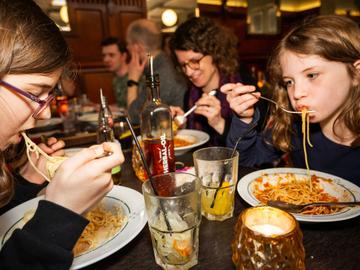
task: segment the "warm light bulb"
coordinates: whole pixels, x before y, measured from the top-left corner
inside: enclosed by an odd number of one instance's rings
[[[176,12],[174,10],[170,9],[166,9],[162,14],[162,16],[161,16],[163,24],[168,27],[174,26],[177,22],[178,17]]]
[[[65,5],[61,7],[60,12],[60,17],[64,23],[69,23],[69,20],[67,6]]]

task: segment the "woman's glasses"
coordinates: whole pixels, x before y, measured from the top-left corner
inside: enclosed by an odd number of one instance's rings
[[[21,95],[39,104],[37,108],[35,110],[32,115],[35,119],[38,119],[39,115],[45,110],[60,91],[57,85],[49,94],[46,99],[41,99],[34,95],[18,88],[2,80],[0,80],[0,85]]]
[[[203,55],[201,58],[197,59],[192,59],[181,64],[181,68],[184,72],[186,71],[186,67],[188,67],[192,69],[193,70],[198,70],[200,68],[200,64],[201,60],[207,55]]]

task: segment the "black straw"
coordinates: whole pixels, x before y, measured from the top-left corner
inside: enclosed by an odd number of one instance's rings
[[[158,196],[158,193],[155,188],[153,180],[152,175],[145,159],[145,156],[143,151],[140,145],[132,126],[128,118],[129,117],[125,117],[126,120],[132,135],[138,150],[141,157],[142,162],[145,169],[148,175],[151,186],[153,191],[156,196]],[[160,200],[160,207],[163,213],[164,213],[165,221],[167,228],[169,231],[173,231],[172,230],[171,226],[167,218],[167,216],[164,210],[164,208],[162,203]]]

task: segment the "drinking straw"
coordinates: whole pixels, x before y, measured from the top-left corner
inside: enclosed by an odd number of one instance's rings
[[[126,120],[137,148],[139,152],[143,165],[146,171],[148,176],[149,176],[149,180],[153,191],[156,196],[158,196],[158,192],[156,190],[150,169],[149,168],[145,159],[145,156],[143,151],[140,145],[136,135],[130,122],[128,118],[129,117],[125,117]],[[167,216],[164,210],[164,208],[160,200],[160,207],[163,213],[164,213],[165,221],[167,227],[169,231],[172,231],[171,226],[167,218]]]

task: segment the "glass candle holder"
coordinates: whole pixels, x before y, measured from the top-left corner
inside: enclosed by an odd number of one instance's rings
[[[239,216],[235,229],[235,236],[232,243],[232,258],[237,270],[247,270],[288,269],[296,269],[298,270],[305,269],[305,253],[302,241],[303,236],[298,223],[292,215],[286,212],[276,208],[265,206],[259,206],[246,209]]]

